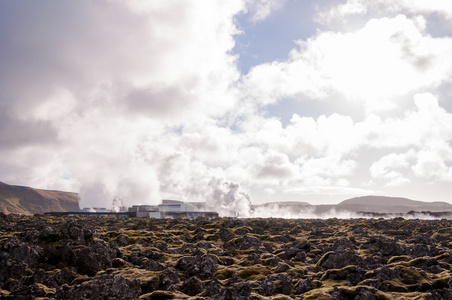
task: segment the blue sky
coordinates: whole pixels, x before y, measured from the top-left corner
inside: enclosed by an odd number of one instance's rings
[[[418,200],[451,202],[452,180],[452,5],[445,1],[374,0],[312,1],[279,0],[187,1],[127,1],[117,0],[47,1],[18,0],[0,2],[0,180],[7,183],[79,192],[83,206],[109,206],[116,197],[126,205],[142,203],[155,204],[165,197],[193,201],[206,201],[226,216],[236,210],[249,217],[249,204],[273,201],[304,201],[324,204],[369,194],[406,197]]]
[[[314,23],[313,17],[317,6],[322,1],[286,1],[283,6],[277,9],[269,16],[263,20],[257,21],[253,20],[251,13],[243,13],[236,18],[239,28],[244,32],[236,36],[236,44],[233,52],[240,56],[238,64],[242,73],[247,73],[251,67],[263,63],[276,60],[283,60],[287,59],[289,53],[295,46],[294,40],[306,39],[315,34],[319,24]]]

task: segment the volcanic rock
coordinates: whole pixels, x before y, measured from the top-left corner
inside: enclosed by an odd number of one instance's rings
[[[223,219],[167,220],[132,218],[128,219],[55,217],[4,215],[0,214],[0,297],[7,299],[158,299],[374,299],[391,299],[396,295],[402,299],[451,299],[452,289],[451,271],[452,267],[452,220],[358,219],[345,220],[335,219],[324,220],[242,219]]]

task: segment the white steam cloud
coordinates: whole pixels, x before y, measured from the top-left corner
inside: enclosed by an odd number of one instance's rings
[[[240,191],[239,185],[234,183],[224,182],[223,184],[214,189],[213,196],[210,201],[207,202],[207,207],[218,212],[220,216],[245,217],[250,217],[251,215],[250,211],[251,203],[249,195],[242,191]]]
[[[448,216],[435,216],[424,212],[402,213],[393,214],[389,213],[385,214],[373,215],[370,213],[359,213],[352,211],[332,208],[326,211],[316,212],[316,206],[305,206],[298,211],[294,211],[283,205],[276,203],[268,204],[264,206],[259,206],[252,209],[249,214],[249,217],[256,218],[273,218],[296,219],[328,219],[332,218],[343,219],[353,219],[362,218],[366,219],[375,218],[383,218],[387,219],[399,217],[406,219],[421,219],[426,220],[446,218],[447,219],[452,219],[452,214]]]

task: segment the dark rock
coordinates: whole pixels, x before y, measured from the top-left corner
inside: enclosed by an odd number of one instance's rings
[[[40,260],[43,263],[54,266],[58,268],[64,268],[70,266],[75,266],[75,256],[73,251],[70,246],[66,245],[46,245],[43,249],[42,256]]]
[[[379,252],[386,257],[406,255],[410,253],[406,246],[402,245],[395,240],[391,240],[385,237],[377,236],[372,236],[367,244],[362,245],[374,252]]]
[[[294,286],[294,293],[297,294],[302,294],[309,291],[313,288],[311,284],[312,280],[309,276],[307,279],[299,279],[297,283]]]
[[[45,286],[41,284],[38,284],[34,283],[36,284],[26,285],[22,285],[10,291],[10,293],[7,299],[35,299],[35,297],[50,297],[54,295],[55,294],[55,290],[54,289],[50,289]]]
[[[410,249],[411,254],[416,257],[429,256],[433,256],[437,255],[437,253],[434,248],[430,246],[425,244],[418,244],[416,245]]]
[[[112,261],[112,267],[115,268],[121,268],[125,266],[129,266],[129,267],[133,266],[132,264],[128,262],[121,258],[114,258]]]
[[[86,282],[82,284],[70,286],[68,285],[64,285],[58,288],[55,295],[55,299],[130,299],[136,299],[141,293],[141,288],[139,280],[129,280],[121,275],[100,275],[91,281]]]
[[[76,269],[72,267],[66,267],[62,269],[56,274],[55,279],[58,284],[58,285],[69,284],[72,282],[76,275]]]
[[[251,290],[252,290],[249,284],[245,282],[235,285],[224,288],[222,288],[218,294],[211,297],[212,300],[245,300],[250,299]]]
[[[124,234],[120,234],[115,240],[119,247],[120,246],[125,246],[129,245],[131,241],[129,237],[128,236]]]
[[[75,262],[74,267],[77,267],[77,272],[81,274],[86,274],[90,276],[94,276],[98,271],[111,267],[112,258],[110,249],[102,243],[98,242],[95,246],[80,246],[74,249],[73,251],[75,258]]]
[[[160,289],[165,290],[171,285],[179,283],[180,281],[179,277],[177,273],[174,269],[167,269],[162,272],[161,272],[159,277],[160,285]]]
[[[205,286],[203,282],[198,278],[198,277],[194,276],[189,278],[184,282],[183,283],[181,289],[182,292],[188,295],[193,296],[200,294],[204,290]]]
[[[355,251],[350,249],[339,248],[335,251],[327,252],[317,263],[317,267],[318,266],[328,269],[340,269],[345,267],[349,265],[362,265],[363,261],[362,257],[359,256]]]
[[[425,300],[437,300],[452,299],[452,293],[451,289],[448,289],[444,288],[444,289],[430,291],[431,295],[425,297]]]
[[[265,296],[271,296],[275,294],[276,290],[276,285],[272,278],[268,277],[262,282],[262,283],[259,290],[260,294],[264,295]]]
[[[218,260],[215,256],[209,255],[200,255],[198,256],[187,256],[180,259],[178,261],[176,264],[176,269],[180,270],[190,277],[193,276],[197,276],[203,280],[212,278],[213,274],[217,271]]]
[[[259,247],[261,243],[258,239],[252,236],[249,236],[245,235],[245,236],[233,239],[225,243],[225,248],[235,249],[242,250],[246,250],[251,248],[255,248],[255,249]]]
[[[156,261],[152,260],[149,260],[146,265],[145,267],[147,270],[154,271],[160,271],[164,269],[164,266]]]
[[[206,284],[205,289],[204,296],[211,297],[218,295],[221,288],[221,286],[217,279],[213,279],[208,283]]]
[[[230,240],[234,237],[234,234],[226,228],[222,226],[221,226],[219,230],[219,235],[220,239],[224,242],[226,242]]]

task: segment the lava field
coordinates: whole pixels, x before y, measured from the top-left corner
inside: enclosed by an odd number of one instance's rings
[[[5,215],[0,212],[0,294],[3,299],[266,299],[452,299],[451,265],[452,261],[452,220],[363,219],[237,219],[229,218],[184,220],[89,218],[83,218]]]

